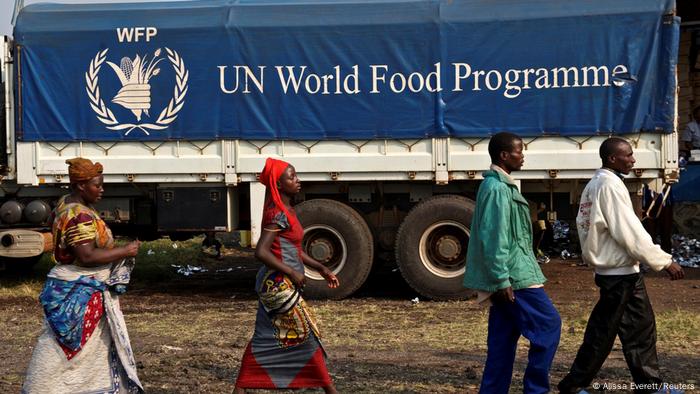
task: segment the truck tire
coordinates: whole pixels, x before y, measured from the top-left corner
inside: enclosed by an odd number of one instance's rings
[[[302,246],[307,254],[327,266],[339,278],[340,286],[335,289],[330,289],[325,281],[317,271],[306,266],[306,287],[304,293],[306,297],[320,299],[342,299],[352,294],[364,284],[372,267],[374,250],[374,243],[370,229],[360,214],[347,205],[336,201],[325,199],[314,199],[303,202],[295,207],[296,213],[304,229],[304,238]]]
[[[466,263],[466,255],[469,238],[469,230],[474,209],[474,202],[464,197],[455,195],[438,195],[430,198],[416,205],[404,219],[398,230],[395,250],[396,260],[403,277],[410,286],[421,295],[434,300],[466,299],[472,292],[462,286]]]

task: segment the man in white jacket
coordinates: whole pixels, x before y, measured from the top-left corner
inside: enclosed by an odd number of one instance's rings
[[[633,169],[635,161],[631,146],[625,139],[612,137],[603,142],[600,151],[603,167],[599,169],[583,191],[579,211],[576,220],[584,261],[595,268],[595,283],[600,289],[600,298],[589,318],[583,340],[569,374],[557,385],[561,393],[574,393],[590,384],[611,351],[615,338],[619,335],[623,348],[623,352],[636,387],[635,392],[654,392],[662,388],[656,348],[656,333],[655,318],[640,271],[639,262],[643,262],[655,271],[666,270],[672,280],[682,279],[684,275],[682,268],[652,240],[634,211],[628,190],[621,179]]]

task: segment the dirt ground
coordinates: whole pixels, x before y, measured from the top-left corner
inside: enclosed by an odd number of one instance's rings
[[[329,359],[329,369],[341,393],[468,393],[477,391],[486,354],[487,312],[472,301],[449,302],[411,301],[416,296],[403,282],[398,271],[387,268],[373,276],[355,297],[341,301],[311,301],[319,321]],[[252,333],[256,304],[252,289],[257,265],[249,251],[229,251],[223,262],[203,256],[196,262],[209,268],[208,272],[161,281],[137,282],[121,300],[139,368],[139,375],[149,393],[227,393],[232,391],[243,351]],[[699,387],[700,381],[700,269],[686,269],[687,279],[673,283],[662,274],[648,274],[646,281],[657,319],[659,337],[658,347],[662,371],[667,382]],[[0,393],[19,392],[30,356],[41,325],[42,313],[36,298],[42,279],[38,278],[3,282],[0,295]],[[582,337],[587,317],[598,296],[591,270],[572,261],[553,260],[542,267],[549,280],[546,288],[563,317],[562,340],[551,371],[553,385],[557,383],[569,368]],[[618,342],[597,377],[597,383],[629,384],[630,377]],[[522,378],[527,356],[527,340],[520,341],[511,392],[522,392]]]

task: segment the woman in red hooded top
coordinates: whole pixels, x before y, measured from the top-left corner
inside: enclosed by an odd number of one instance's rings
[[[283,161],[268,158],[259,179],[267,188],[262,223],[262,233],[256,248],[255,256],[264,263],[256,277],[256,291],[259,297],[259,303],[254,334],[244,353],[234,393],[243,394],[247,388],[274,389],[322,387],[327,394],[337,392],[328,373],[324,352],[316,324],[300,293],[305,283],[304,265],[316,270],[325,278],[330,288],[338,288],[339,282],[335,275],[327,268],[307,255],[302,249],[303,230],[290,203],[294,195],[300,191],[301,185],[293,166]]]

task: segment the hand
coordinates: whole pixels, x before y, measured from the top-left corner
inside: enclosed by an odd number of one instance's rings
[[[666,271],[669,275],[671,280],[676,280],[683,279],[684,277],[684,272],[681,266],[677,263],[676,262],[672,262],[670,266],[665,269]]]
[[[142,241],[136,240],[124,246],[125,252],[125,256],[123,257],[135,257],[141,244],[141,242]]]
[[[515,299],[514,293],[511,286],[498,290],[491,295],[490,299],[494,304],[507,302],[514,303]]]
[[[289,275],[288,275],[290,279],[294,284],[297,288],[299,290],[303,289],[305,285],[305,282],[306,278],[304,274],[294,270],[293,269]]]
[[[327,268],[324,267],[322,271],[320,273],[323,278],[327,281],[329,289],[330,288],[335,288],[339,287],[339,281],[335,275]]]

